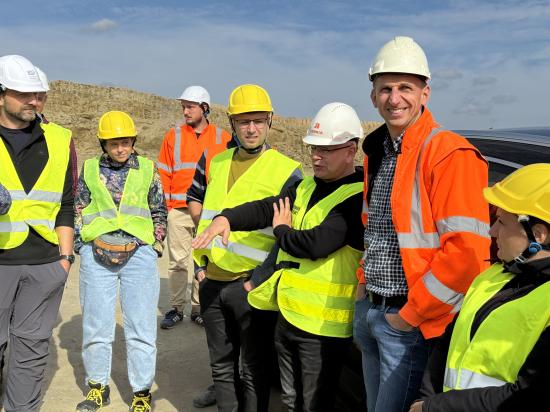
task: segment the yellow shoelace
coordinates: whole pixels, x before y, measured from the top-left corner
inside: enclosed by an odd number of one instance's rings
[[[147,412],[151,410],[150,403],[149,405],[150,397],[151,396],[146,396],[140,397],[135,395],[132,401],[132,410],[135,412]],[[137,403],[141,402],[141,404]]]
[[[97,405],[101,407],[103,402],[102,391],[102,389],[100,389],[92,388],[88,393],[86,399],[86,400],[90,400],[95,402]]]

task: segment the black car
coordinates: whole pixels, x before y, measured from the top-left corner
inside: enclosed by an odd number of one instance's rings
[[[542,128],[528,128],[488,130],[455,130],[455,132],[465,137],[477,148],[489,162],[489,185],[496,183],[515,170],[525,165],[536,163],[550,163],[550,127]],[[340,412],[355,411],[366,411],[366,398],[363,381],[361,361],[361,354],[357,348],[352,347],[348,355],[342,357],[344,365],[337,394],[336,410]]]
[[[467,138],[473,145],[477,147],[489,162],[489,184],[491,185],[501,180],[516,169],[529,164],[538,163],[550,163],[550,127],[540,128],[505,129],[478,131],[480,130],[457,130],[456,132]]]

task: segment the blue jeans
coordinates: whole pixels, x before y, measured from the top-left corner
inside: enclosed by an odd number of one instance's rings
[[[411,331],[400,331],[389,325],[385,317],[385,313],[397,313],[399,308],[376,305],[366,298],[356,302],[354,318],[354,338],[362,353],[362,363],[367,399],[368,412],[407,412],[411,404],[417,397],[428,356],[429,348],[419,329],[415,328]]]
[[[82,352],[87,382],[91,380],[105,385],[109,383],[112,358],[112,346],[115,336],[115,307],[118,289],[120,288],[120,299],[123,317],[124,336],[127,349],[128,378],[133,392],[151,388],[154,378],[156,362],[157,310],[160,284],[157,266],[157,254],[150,245],[141,246],[123,267],[108,268],[95,261],[90,244],[86,244],[80,248],[81,259],[80,274],[80,300],[82,312],[83,330]]]

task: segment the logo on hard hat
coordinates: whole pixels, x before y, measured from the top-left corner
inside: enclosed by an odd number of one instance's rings
[[[321,130],[320,122],[317,122],[309,129],[308,133],[311,135],[323,135],[324,133],[322,129]]]

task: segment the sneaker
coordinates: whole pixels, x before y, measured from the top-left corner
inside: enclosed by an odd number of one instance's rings
[[[216,404],[216,400],[215,387],[214,385],[210,385],[202,394],[197,397],[193,399],[193,406],[196,408],[204,408]]]
[[[176,324],[178,322],[182,321],[184,317],[183,313],[176,311],[178,310],[174,308],[169,311],[165,313],[165,318],[161,321],[160,326],[163,329],[169,329],[173,328]]]
[[[190,316],[190,320],[200,326],[204,326],[204,320],[202,316],[201,316],[199,312],[191,312]]]
[[[98,411],[104,406],[109,405],[110,401],[109,397],[110,393],[109,385],[104,385],[89,380],[88,384],[90,388],[85,400],[79,403],[76,408],[76,412],[93,412]]]
[[[129,411],[132,412],[149,412],[152,410],[151,405],[151,401],[152,397],[150,391],[148,390],[138,392],[134,393],[131,405]]]

